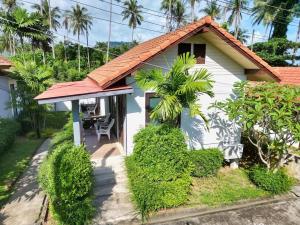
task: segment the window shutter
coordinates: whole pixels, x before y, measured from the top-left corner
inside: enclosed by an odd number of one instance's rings
[[[191,44],[189,43],[182,43],[178,44],[178,55],[181,55],[188,52],[191,53]]]
[[[205,64],[206,47],[206,45],[204,44],[194,44],[194,54],[197,61],[197,64]]]

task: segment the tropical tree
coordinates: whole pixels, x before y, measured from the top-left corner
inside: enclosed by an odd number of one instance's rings
[[[46,65],[39,65],[33,61],[29,61],[23,62],[23,60],[14,60],[14,77],[17,81],[18,87],[15,94],[15,103],[17,108],[22,108],[23,112],[29,120],[32,127],[36,132],[38,138],[40,138],[41,121],[43,120],[43,117],[46,110],[45,106],[38,104],[33,98],[44,91],[53,83],[52,74],[52,68]]]
[[[160,101],[156,107],[153,110],[150,116],[151,119],[158,120],[164,123],[168,123],[174,126],[178,126],[179,124],[181,114],[185,108],[189,109],[191,116],[199,115],[206,122],[208,121],[202,112],[198,99],[199,95],[206,94],[213,97],[212,89],[213,85],[212,75],[205,69],[197,70],[190,73],[190,69],[195,65],[196,61],[195,57],[190,55],[188,53],[177,57],[168,72],[164,72],[160,69],[144,70],[139,71],[135,77],[138,86],[144,90],[151,90],[155,92],[158,97],[160,97]]]
[[[228,6],[230,13],[229,20],[229,24],[234,26],[234,35],[237,39],[238,33],[238,31],[241,23],[242,17],[242,12],[245,6],[248,4],[248,0],[230,0]]]
[[[173,25],[174,17],[175,17],[174,13],[176,5],[176,3],[180,0],[162,0],[161,4],[161,8],[160,9],[165,12],[166,18],[166,26],[168,29],[168,31],[170,31],[174,29]]]
[[[66,31],[66,37],[64,34],[64,42],[63,40],[64,46],[64,60],[67,61],[66,46],[66,40],[68,40],[68,35],[70,31],[70,29],[69,25],[70,21],[69,21],[70,19],[68,13],[65,13],[63,16],[62,26],[63,26]]]
[[[176,1],[176,3],[172,13],[174,15],[173,19],[174,17],[174,22],[176,22],[176,28],[178,28],[182,25],[185,24],[186,20],[185,7],[182,1]]]
[[[86,36],[87,52],[87,58],[88,64],[89,70],[91,66],[90,64],[90,60],[89,45],[89,30],[91,30],[92,22],[92,18],[90,17],[88,18],[87,18],[85,26],[86,32]]]
[[[143,8],[142,5],[138,5],[137,0],[128,0],[124,2],[124,10],[122,11],[123,19],[124,20],[129,19],[128,23],[132,30],[132,41],[133,43],[134,33],[135,28],[136,30],[137,25],[141,25],[142,20],[143,22],[143,16],[140,14],[142,13],[141,9]]]
[[[200,2],[200,0],[189,0],[189,1],[191,8],[191,21],[193,22],[195,19],[195,6],[196,2]]]
[[[84,34],[86,32],[87,28],[86,29],[87,23],[88,25],[90,20],[91,22],[91,17],[88,13],[88,10],[84,7],[82,7],[78,4],[75,5],[77,6],[72,6],[72,9],[67,11],[66,14],[69,19],[70,23],[70,28],[72,29],[73,33],[73,35],[77,35],[78,47],[78,69],[79,73],[81,69],[80,60],[80,35]]]
[[[208,2],[207,6],[203,9],[199,11],[202,12],[204,12],[206,15],[211,16],[212,19],[220,19],[221,9],[217,4],[218,3],[214,0],[209,2]]]
[[[254,6],[252,9],[252,15],[254,19],[253,21],[253,25],[258,24],[258,25],[262,23],[266,28],[266,32],[264,33],[267,33],[269,27],[270,27],[269,34],[269,38],[270,38],[272,30],[274,19],[275,19],[276,11],[278,11],[279,10],[275,8],[275,9],[270,7],[265,0],[254,0]]]
[[[245,44],[247,41],[249,37],[248,33],[247,35],[247,31],[248,30],[244,29],[239,28],[238,31],[237,35],[237,39],[241,42]],[[231,35],[234,35],[234,31],[233,31],[229,33],[233,34]]]
[[[2,3],[5,9],[9,12],[11,12],[17,5],[17,1],[15,0],[2,0]]]
[[[51,25],[53,30],[57,31],[57,29],[61,27],[60,21],[59,21],[61,17],[61,12],[59,8],[60,7],[50,7],[49,4],[48,0],[41,0],[41,4],[34,4],[32,7],[43,16],[44,23],[50,27],[50,22],[52,23]]]
[[[216,108],[226,113],[231,121],[233,121],[242,128],[244,134],[256,149],[261,162],[266,166],[268,170],[275,171],[282,167],[285,163],[289,161],[289,157],[291,152],[291,146],[296,142],[300,142],[300,118],[299,114],[300,108],[299,100],[300,92],[300,88],[296,86],[292,86],[275,83],[267,83],[252,85],[252,86],[245,83],[240,83],[235,85],[235,87],[233,91],[236,97],[235,99],[229,98],[223,102],[219,102],[214,105]]]

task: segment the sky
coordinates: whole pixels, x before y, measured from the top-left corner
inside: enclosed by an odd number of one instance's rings
[[[93,24],[89,38],[90,45],[93,46],[97,41],[106,42],[108,38],[109,28],[109,20],[110,0],[51,0],[51,7],[58,6],[61,10],[63,12],[78,4],[87,8],[90,14],[93,18]],[[144,6],[143,12],[144,22],[134,31],[134,39],[140,42],[153,38],[166,32],[165,23],[166,25],[165,15],[160,10],[160,6],[161,0],[138,0],[138,3]],[[111,41],[131,41],[131,30],[128,26],[128,21],[123,21],[121,13],[123,9],[122,7],[122,3],[118,3],[116,0],[113,0],[113,4],[112,9],[113,13],[112,18],[113,23],[112,24]],[[243,18],[241,27],[247,30],[249,36],[247,44],[251,44],[251,35],[254,29],[254,42],[265,41],[268,35],[268,31],[266,34],[266,28],[262,25],[253,26],[252,18],[247,14],[243,13]],[[289,26],[287,35],[288,39],[295,41],[299,19],[294,19]],[[64,29],[60,29],[55,33],[56,41],[64,40],[63,39],[64,34],[69,37],[71,41],[76,41],[77,37],[71,33],[67,33]],[[40,3],[40,0],[17,0],[18,4],[22,4],[26,8],[31,11],[33,3]],[[200,3],[196,3],[195,10],[197,18],[201,18],[204,14],[200,12],[200,9],[204,8],[207,2],[206,0],[201,0]],[[221,0],[217,2],[222,9],[224,9],[225,3]],[[80,43],[85,44],[85,37],[83,34],[80,38]],[[190,16],[190,8],[188,3],[186,13]],[[249,3],[248,7],[251,8],[253,4]],[[223,22],[222,18],[219,22]]]

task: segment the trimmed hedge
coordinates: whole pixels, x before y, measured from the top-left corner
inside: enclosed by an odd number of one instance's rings
[[[292,188],[294,181],[294,180],[287,175],[283,169],[281,169],[276,172],[269,171],[265,168],[260,166],[254,166],[249,172],[249,177],[252,182],[260,188],[271,193],[272,194],[279,194],[287,192]]]
[[[164,125],[157,126],[149,125],[134,136],[134,149],[133,154],[126,159],[126,163],[131,189],[135,203],[142,216],[143,219],[147,218],[150,212],[158,210],[162,208],[169,208],[183,204],[187,200],[190,189],[191,179],[190,174],[192,170],[192,163],[190,162],[184,137],[181,131],[176,128],[171,128]]]
[[[224,159],[223,153],[217,148],[209,148],[211,149],[194,150],[190,151],[190,158],[194,165],[194,169],[191,176],[200,177],[215,176],[221,167],[223,163]]]
[[[72,137],[70,124],[67,124],[61,132],[57,133],[54,139],[54,147],[49,156],[45,159],[40,168],[38,177],[40,185],[50,198],[50,207],[52,214],[59,224],[73,225],[79,225],[86,224],[91,218],[94,212],[92,204],[93,171],[92,164],[90,160],[90,156],[83,146],[75,147],[72,142]]]
[[[0,118],[0,153],[1,153],[9,149],[14,142],[17,134],[20,130],[20,124],[14,120],[12,119],[8,119]]]

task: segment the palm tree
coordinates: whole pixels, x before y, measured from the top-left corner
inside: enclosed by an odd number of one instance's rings
[[[168,31],[174,30],[173,29],[174,11],[174,10],[176,6],[177,1],[180,1],[178,0],[162,0],[161,4],[161,8],[160,9],[165,12],[166,18],[166,26],[168,29]]]
[[[238,31],[237,38],[240,42],[245,43],[246,43],[249,37],[251,37],[247,34],[247,30],[239,28]],[[231,35],[234,35],[234,32],[233,31],[229,33],[233,34]]]
[[[90,70],[90,62],[89,47],[89,30],[91,30],[92,22],[92,18],[90,17],[88,18],[87,18],[85,26],[86,32],[86,36],[87,50],[87,54],[88,66]]]
[[[66,13],[68,18],[69,18],[70,24],[69,24],[73,31],[73,35],[77,35],[78,47],[78,71],[80,72],[81,67],[80,64],[80,49],[81,45],[80,44],[80,35],[85,33],[87,24],[90,23],[87,21],[91,21],[91,17],[89,16],[88,11],[85,7],[82,7],[78,4],[75,5],[77,6],[72,6],[72,9],[67,11]]]
[[[35,10],[41,14],[44,20],[44,23],[50,27],[50,22],[52,27],[56,32],[57,30],[57,29],[61,27],[59,20],[60,20],[61,16],[61,12],[58,6],[54,7],[49,6],[49,4],[48,0],[41,0],[41,4],[35,4],[32,6]],[[48,15],[51,14],[51,16]]]
[[[143,22],[143,17],[141,14],[142,5],[138,5],[137,2],[137,0],[126,0],[124,3],[124,10],[122,11],[123,19],[124,20],[129,19],[129,27],[133,28],[132,29],[132,41],[133,43],[133,39],[134,29],[136,29],[137,25],[141,25],[142,20]]]
[[[42,15],[45,26],[46,24],[49,28],[50,30],[50,32],[53,28],[56,32],[60,25],[59,19],[61,18],[60,14],[60,10],[59,7],[51,7],[50,2],[50,0],[41,0],[41,3],[39,4],[34,4],[32,7],[35,9]],[[55,58],[55,53],[54,44],[52,41],[52,50],[53,58]]]
[[[66,37],[64,34],[64,41],[63,39],[64,49],[64,59],[67,63],[66,45],[66,38],[68,41],[68,34],[70,30],[69,25],[69,18],[67,14],[65,13],[63,18],[62,25],[66,31]]]
[[[197,70],[191,73],[189,70],[195,65],[196,61],[195,57],[190,55],[188,53],[177,57],[174,62],[169,71],[164,73],[161,69],[145,70],[138,71],[137,75],[135,77],[138,86],[144,90],[153,90],[160,99],[159,103],[153,110],[150,116],[151,119],[158,120],[175,126],[179,126],[179,119],[182,112],[187,107],[190,111],[190,115],[193,116],[199,115],[207,124],[207,120],[202,112],[198,99],[199,95],[204,94],[211,96],[213,96],[212,90],[213,84],[212,75],[205,69]]]
[[[273,7],[269,7],[269,6],[265,0],[255,0],[254,2],[254,6],[252,9],[252,15],[254,18],[253,25],[258,24],[258,25],[262,23],[266,28],[266,34],[267,32],[269,27],[270,27],[269,34],[269,38],[270,38],[272,30],[274,19],[275,21],[275,16],[278,12],[278,9]]]
[[[238,31],[242,18],[242,11],[244,7],[248,4],[248,0],[230,0],[230,1],[228,4],[229,11],[231,11],[231,13],[228,20],[230,25],[234,25],[234,35],[237,39]]]
[[[200,2],[200,0],[189,0],[189,1],[191,8],[191,21],[193,22],[195,19],[195,4],[196,2]]]
[[[176,28],[178,28],[182,25],[186,23],[186,20],[185,7],[182,1],[177,1],[173,10],[174,10],[172,14],[174,15],[174,20],[176,23]]]
[[[212,0],[214,1],[210,1],[204,9],[200,10],[200,11],[205,13],[206,15],[211,16],[212,19],[220,19],[221,8],[218,6],[216,0]]]
[[[17,4],[16,0],[2,0],[2,3],[5,8],[8,12],[11,12],[17,5]]]

